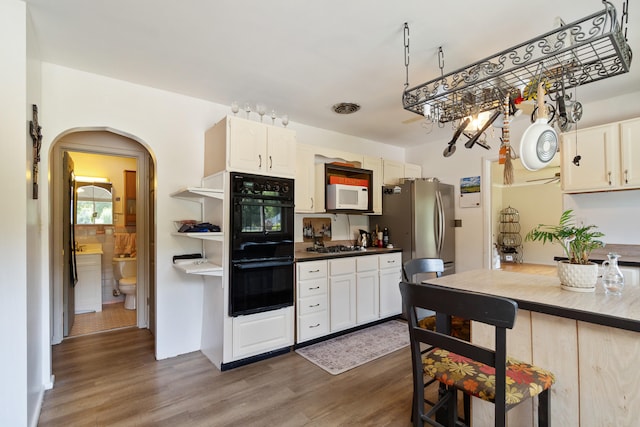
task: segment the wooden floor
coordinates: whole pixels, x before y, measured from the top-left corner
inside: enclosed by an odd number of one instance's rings
[[[154,360],[153,339],[148,330],[132,328],[74,338],[53,347],[54,388],[45,393],[39,425],[45,426],[409,426],[412,390],[410,351],[406,348],[337,376],[330,375],[294,352],[221,373],[199,352],[159,361]]]

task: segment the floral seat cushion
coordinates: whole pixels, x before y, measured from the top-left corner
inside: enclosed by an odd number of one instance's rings
[[[473,360],[439,348],[435,348],[422,357],[424,373],[449,386],[453,386],[481,399],[493,402],[495,398],[495,368]],[[530,364],[507,357],[506,388],[506,404],[516,404],[530,397],[534,396],[551,387],[555,380],[554,375],[548,371]]]

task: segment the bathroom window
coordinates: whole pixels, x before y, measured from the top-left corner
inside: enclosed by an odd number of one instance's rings
[[[82,182],[76,182],[76,193],[77,197],[76,204],[76,224],[92,224],[113,225],[113,204],[111,183],[94,182],[90,183]]]

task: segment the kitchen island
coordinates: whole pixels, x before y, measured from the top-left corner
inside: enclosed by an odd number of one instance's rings
[[[547,274],[529,274],[496,270],[475,270],[428,280],[430,284],[506,297],[517,301],[519,309],[515,327],[508,332],[509,355],[551,370],[556,376],[556,382],[552,388],[551,405],[552,425],[569,426],[632,426],[640,416],[640,400],[636,392],[640,379],[640,371],[636,368],[640,351],[640,286],[633,284],[626,286],[622,296],[606,295],[600,285],[594,293],[581,293],[562,290],[557,277]],[[522,404],[509,412],[510,425],[537,425],[536,412],[532,402]],[[474,398],[472,410],[474,425],[493,425],[493,405]],[[493,347],[493,329],[475,322],[472,325],[472,342]]]

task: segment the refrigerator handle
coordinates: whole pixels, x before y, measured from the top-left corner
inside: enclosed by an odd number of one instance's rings
[[[441,256],[441,254],[444,242],[444,235],[445,231],[444,222],[444,211],[441,192],[436,190],[436,210],[437,208],[436,217],[436,225],[435,223],[436,231],[436,242],[437,246],[438,256]]]

